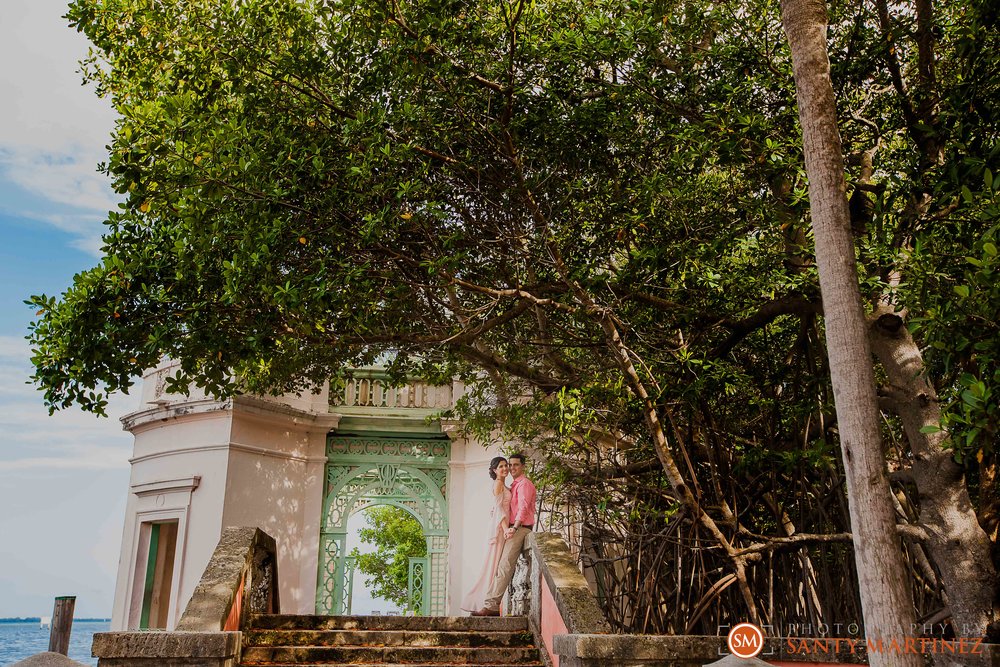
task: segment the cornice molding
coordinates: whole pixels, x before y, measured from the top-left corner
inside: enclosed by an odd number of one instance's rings
[[[163,494],[173,492],[193,492],[200,484],[201,475],[195,475],[195,476],[135,484],[131,485],[131,492],[140,497]]]
[[[136,434],[171,421],[188,421],[216,416],[220,413],[236,413],[244,417],[272,423],[277,423],[311,432],[326,432],[336,429],[341,416],[333,413],[314,413],[257,397],[241,395],[227,400],[203,399],[160,404],[152,408],[131,413],[121,418],[123,429]]]
[[[326,456],[319,457],[296,454],[269,449],[257,446],[238,443],[233,443],[229,444],[229,449],[246,453],[303,463],[325,463],[327,460]]]
[[[463,432],[464,421],[455,419],[440,419],[440,427],[443,433],[453,442],[463,441],[468,442],[468,439]]]
[[[178,420],[189,421],[211,417],[216,417],[219,413],[229,411],[233,405],[231,400],[200,399],[198,400],[164,404],[148,409],[128,414],[121,418],[123,429],[135,435],[150,428],[161,425],[166,422]]]
[[[130,458],[129,463],[133,465],[150,460],[177,455],[184,455],[205,452],[210,452],[224,450],[228,450],[230,446],[229,442],[222,444],[211,444],[157,451]]]
[[[299,409],[285,404],[249,395],[241,395],[234,398],[232,402],[233,411],[245,417],[271,423],[277,422],[287,426],[296,427],[303,431],[313,432],[317,431],[326,432],[336,429],[340,421],[340,415],[328,412],[324,413],[317,413]]]

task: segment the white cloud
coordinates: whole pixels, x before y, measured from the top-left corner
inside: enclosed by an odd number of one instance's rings
[[[5,0],[3,8],[4,21],[0,25],[0,57],[6,66],[0,70],[0,82],[5,92],[5,104],[0,107],[0,145],[30,148],[54,155],[72,155],[84,152],[99,154],[113,125],[114,114],[108,102],[96,97],[91,87],[82,85],[77,62],[87,54],[89,45],[85,37],[71,29],[61,15],[65,13],[67,3],[63,0]]]
[[[95,257],[99,258],[103,257],[102,249],[105,244],[101,235],[104,231],[103,228],[99,230],[88,234],[71,242],[71,246],[83,252]]]
[[[0,336],[0,364],[15,362],[28,358],[30,351],[30,346],[27,340],[22,337],[8,336]]]
[[[51,608],[54,595],[77,595],[77,616],[108,616],[111,612],[129,474],[127,470],[85,470],[78,473],[60,469],[45,476],[33,474],[8,475],[0,479],[0,496],[4,509],[0,519],[0,607],[0,617],[47,614]]]
[[[24,382],[31,373],[29,344],[22,336],[0,336],[0,508],[0,571],[17,573],[13,580],[0,576],[0,616],[36,614],[51,607],[52,595],[78,595],[77,614],[85,616],[110,616],[115,582],[133,436],[123,431],[117,417],[138,408],[137,397],[114,396],[108,410],[111,417],[102,419],[73,408],[49,416],[37,388]],[[17,544],[16,550],[3,547]],[[67,543],[75,547],[67,552]]]
[[[0,616],[34,614],[51,609],[52,595],[78,594],[77,613],[85,616],[110,615],[125,498],[127,494],[132,436],[122,430],[117,417],[137,408],[135,397],[114,396],[108,410],[112,418],[100,419],[72,408],[49,416],[36,387],[25,383],[31,373],[29,344],[19,336],[0,336],[0,508]],[[103,219],[116,202],[106,177],[97,172],[97,164],[107,158],[105,148],[116,118],[109,101],[97,98],[92,88],[82,86],[77,62],[88,54],[87,40],[66,25],[67,0],[0,0],[0,177],[0,215],[36,222],[41,229],[60,230],[70,236],[70,245],[98,256]]]
[[[29,357],[30,347],[23,338],[0,335],[0,434],[0,476],[29,471],[46,472],[56,470],[102,470],[127,468],[132,439],[130,435],[122,431],[120,423],[116,417],[135,410],[138,404],[136,396],[114,395],[107,410],[111,418],[100,418],[75,408],[66,409],[49,416],[42,402],[42,396],[32,384],[25,384],[31,372]]]
[[[0,461],[0,474],[30,470],[42,470],[49,472],[56,470],[93,470],[128,469],[128,461],[122,459],[120,449],[105,448],[104,452],[96,457],[92,452],[85,455],[78,453],[68,458],[56,457],[47,457],[25,458],[9,461]]]
[[[119,502],[114,508],[107,508],[104,520],[95,532],[95,541],[89,553],[102,574],[110,581],[114,581],[117,573],[123,527],[123,517],[125,513],[125,504],[126,496],[122,493]]]
[[[29,217],[69,232],[80,239],[73,245],[96,255],[105,214],[117,201],[105,176],[97,172],[96,165],[106,157],[105,146],[113,126],[115,115],[108,101],[97,98],[92,88],[82,86],[77,62],[87,54],[88,44],[85,38],[68,27],[62,16],[66,10],[65,0],[5,0],[0,28],[0,61],[6,64],[0,71],[0,87],[4,92],[4,104],[0,106],[0,177],[58,207],[68,207],[80,211],[81,215],[51,215],[28,211],[12,211],[22,217]]]
[[[65,146],[62,153],[40,153],[37,147],[6,149],[4,154],[0,154],[0,165],[5,171],[9,181],[29,192],[39,195],[54,203],[102,214],[116,207],[117,201],[104,176],[97,173],[95,166],[100,155],[87,155],[85,151],[75,146]],[[88,219],[92,222],[95,216],[69,215],[49,215],[49,220],[66,231],[78,231],[81,220]]]
[[[108,210],[102,208],[100,214],[96,208],[93,212],[71,214],[65,213],[39,212],[32,210],[19,209],[0,205],[0,214],[5,214],[21,219],[37,221],[76,236],[70,245],[81,251],[98,258],[102,257],[101,250],[103,243],[102,234],[106,231],[104,226],[99,222],[105,218],[103,211]],[[0,158],[0,171],[4,162]],[[54,201],[53,197],[48,200]]]

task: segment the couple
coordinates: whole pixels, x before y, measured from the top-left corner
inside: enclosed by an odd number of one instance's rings
[[[480,578],[462,601],[461,608],[471,612],[471,616],[499,616],[500,602],[511,581],[526,537],[535,523],[536,488],[525,475],[525,456],[519,453],[510,456],[509,464],[504,457],[496,457],[491,461],[489,471],[490,478],[495,480],[492,488],[494,500],[491,516],[488,547]],[[513,481],[509,490],[504,484],[509,471]]]

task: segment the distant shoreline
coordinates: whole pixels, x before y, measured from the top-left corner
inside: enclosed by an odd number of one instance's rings
[[[21,623],[41,623],[41,617],[11,617],[9,618],[0,618],[0,624]],[[74,622],[110,622],[111,618],[73,618]]]

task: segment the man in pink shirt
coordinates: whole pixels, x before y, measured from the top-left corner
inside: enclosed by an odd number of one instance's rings
[[[513,478],[511,489],[511,498],[509,526],[505,534],[506,538],[498,565],[498,569],[486,597],[483,610],[472,612],[472,616],[499,616],[500,602],[505,592],[510,585],[525,539],[535,524],[536,487],[525,475],[525,458],[523,454],[517,453],[509,457],[510,471]]]

